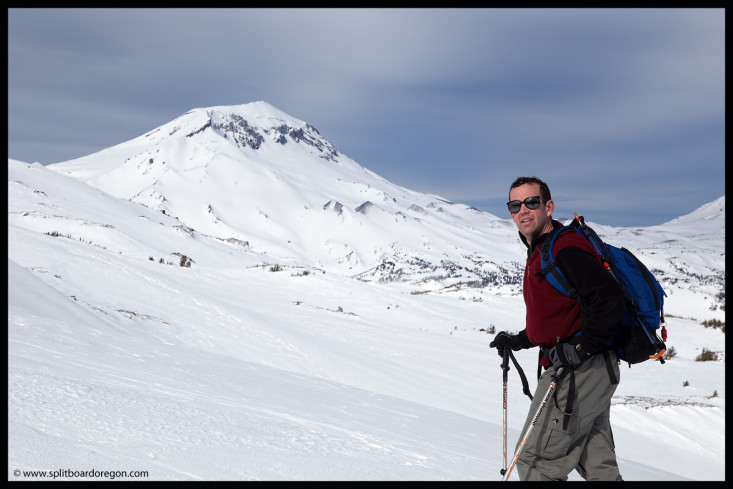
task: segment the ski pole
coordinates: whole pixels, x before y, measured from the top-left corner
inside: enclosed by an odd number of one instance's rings
[[[543,410],[551,396],[553,391],[557,385],[558,379],[562,376],[562,372],[564,367],[560,367],[555,374],[546,394],[541,403],[532,421],[519,445],[511,463],[502,481],[507,481],[525,443],[538,420]]]
[[[504,348],[503,359],[501,366],[503,371],[503,442],[502,446],[503,452],[503,467],[500,472],[503,476],[507,470],[507,390],[509,363],[509,359],[510,349]]]

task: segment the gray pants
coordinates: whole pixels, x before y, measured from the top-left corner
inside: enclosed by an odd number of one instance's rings
[[[566,480],[569,473],[575,469],[586,480],[622,480],[617,465],[612,432],[610,424],[610,401],[618,385],[611,383],[604,356],[602,352],[590,358],[577,367],[574,372],[575,391],[572,401],[572,414],[567,418],[565,414],[571,382],[568,371],[559,381],[552,397],[547,403],[525,443],[516,465],[520,480]],[[523,438],[551,384],[554,368],[550,367],[541,375],[517,448]],[[608,351],[609,357],[616,379],[620,379],[618,360],[614,352]]]

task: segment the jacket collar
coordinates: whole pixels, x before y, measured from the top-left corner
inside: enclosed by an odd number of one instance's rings
[[[534,238],[531,243],[528,243],[524,235],[518,232],[521,241],[528,249],[528,258],[532,253],[534,251],[538,244],[542,242],[549,233],[545,233],[541,235]],[[563,226],[558,220],[552,219],[553,231]]]

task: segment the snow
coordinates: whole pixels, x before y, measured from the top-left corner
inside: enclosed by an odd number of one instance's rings
[[[230,195],[213,196],[212,189],[226,187],[227,170],[218,167],[198,176],[208,182],[199,190],[232,229],[223,234],[201,232],[198,226],[216,229],[180,196],[196,189],[186,177],[176,180],[185,193],[158,187],[178,216],[191,215],[196,225],[80,180],[104,180],[117,171],[121,189],[132,193],[131,180],[116,165],[94,174],[78,161],[77,174],[9,159],[8,270],[8,480],[87,479],[178,480],[500,480],[502,464],[502,388],[500,359],[488,345],[494,337],[481,329],[522,330],[525,304],[516,292],[415,281],[371,282],[354,278],[383,242],[413,241],[437,256],[452,251],[446,244],[454,236],[456,249],[471,240],[471,226],[492,252],[522,262],[523,252],[509,221],[484,216],[466,226],[455,205],[430,224],[433,230],[395,227],[388,213],[374,213],[375,225],[347,210],[368,200],[391,211],[390,200],[379,202],[379,177],[363,172],[370,185],[347,181],[333,200],[344,204],[346,220],[321,207],[330,200],[316,194],[306,210],[297,174],[282,173],[279,184],[297,191],[277,193],[302,209],[303,222],[284,220],[291,203],[265,209],[264,227],[244,233],[236,213],[251,211]],[[625,369],[610,410],[618,461],[625,480],[725,480],[725,336],[719,329],[700,326],[701,320],[724,317],[724,312],[710,309],[705,285],[671,287],[667,303],[669,340],[678,354],[663,365],[651,361]],[[695,216],[676,220],[701,240],[677,236],[666,252],[658,246],[670,228],[633,230],[605,228],[617,241],[635,239],[647,259],[672,256],[686,266],[721,270],[713,242],[722,255],[723,232],[707,232],[718,220]],[[509,371],[508,446],[513,450],[529,406],[515,370]],[[536,385],[536,349],[516,353],[532,387]],[[255,202],[264,209],[274,176],[264,166]],[[326,241],[334,248],[350,247],[356,255],[348,269],[322,246]],[[434,198],[402,189],[399,200],[408,198],[432,213]],[[694,361],[704,348],[718,353],[719,361]],[[251,241],[251,249],[223,239],[232,236]],[[194,260],[190,267],[179,266],[180,253]],[[302,261],[317,245],[322,247],[315,259]],[[725,208],[722,200],[706,211]],[[181,198],[177,208],[169,199]]]

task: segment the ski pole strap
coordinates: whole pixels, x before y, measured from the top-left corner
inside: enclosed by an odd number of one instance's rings
[[[511,350],[506,348],[504,353],[508,352],[508,355],[511,359],[520,376],[522,383],[523,389],[523,393],[529,397],[531,401],[533,398],[530,391],[528,382],[523,370],[518,363],[515,358]],[[508,361],[507,366],[504,372],[505,376],[508,369]],[[506,354],[505,357],[506,360]]]
[[[568,377],[569,381],[569,386],[564,415],[563,422],[563,430],[567,431],[571,415],[572,415],[575,395],[575,376],[574,369],[571,369]],[[557,405],[557,398],[555,397],[555,402]],[[557,395],[557,389],[554,394]]]
[[[612,384],[618,384],[619,380],[616,376],[614,372],[612,363],[610,357],[609,350],[605,349],[603,353],[607,370]]]
[[[547,356],[547,352],[550,351],[545,347],[540,347],[539,350],[538,362],[537,367],[537,380],[539,381],[540,378],[542,373],[542,367],[541,363],[543,356]]]

